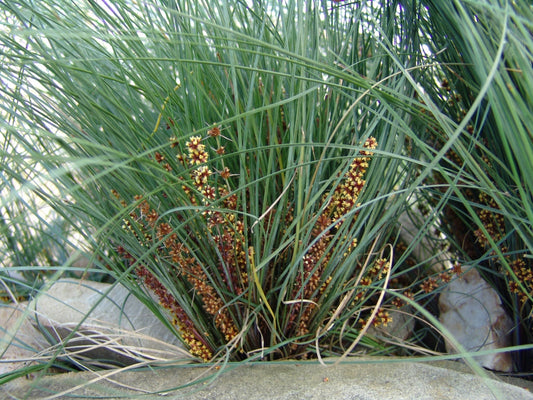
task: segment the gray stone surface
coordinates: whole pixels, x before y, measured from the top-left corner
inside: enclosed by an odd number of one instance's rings
[[[0,374],[11,372],[26,365],[34,360],[38,353],[46,349],[49,345],[41,333],[28,321],[28,315],[23,314],[28,303],[23,302],[16,304],[2,304],[0,307],[0,353],[1,357],[0,366]]]
[[[415,195],[412,200],[412,204],[399,217],[400,230],[399,231],[400,237],[403,242],[412,246],[410,256],[420,263],[430,263],[434,272],[438,272],[447,270],[453,267],[451,260],[455,257],[447,250],[442,248],[443,243],[447,243],[443,234],[433,235],[433,229],[439,226],[434,220],[431,224],[432,229],[428,229],[419,237],[421,230],[427,228],[422,228],[427,221],[428,217],[421,212],[419,206],[429,206],[424,200]]]
[[[351,363],[323,366],[312,362],[299,363],[289,362],[234,366],[230,365],[226,370],[217,371],[212,369],[178,366],[141,371],[101,371],[101,376],[108,374],[107,380],[89,372],[64,374],[30,380],[21,378],[0,388],[6,398],[20,398],[26,395],[32,399],[65,399],[73,396],[84,399],[93,398],[118,399],[122,397],[149,399],[178,399],[205,400],[210,399],[225,400],[294,399],[325,400],[476,400],[524,400],[533,399],[533,395],[526,389],[494,379],[484,379],[472,374],[456,371],[449,366],[461,365],[454,362],[440,363],[439,366],[408,361],[386,363],[371,359],[352,359]],[[171,390],[201,377],[205,379],[214,373],[221,373],[215,381],[208,380],[180,390]],[[166,393],[165,398],[155,392]],[[529,383],[519,380],[518,385]]]
[[[476,269],[472,268],[462,275],[453,279],[444,289],[439,296],[440,321],[453,335],[456,340],[468,351],[478,351],[507,348],[511,345],[511,332],[513,328],[513,322],[504,309],[499,295],[480,275]],[[475,360],[483,367],[496,371],[511,372],[513,367],[511,355],[508,351],[499,353],[476,356]],[[446,339],[446,347],[449,354],[457,353],[452,344]]]
[[[72,279],[63,279],[54,283],[47,292],[39,297],[35,307],[37,318],[41,324],[67,330],[76,327],[84,317],[88,314],[83,323],[83,329],[111,333],[121,336],[121,340],[125,345],[136,346],[147,349],[153,349],[169,351],[168,344],[183,348],[179,340],[152,312],[125,287],[119,284],[112,288],[109,284]],[[107,293],[106,298],[99,300]],[[152,338],[157,340],[148,340]]]
[[[376,358],[351,358],[349,363],[334,365],[329,361],[326,367],[314,362],[288,362],[239,365],[230,364],[227,368],[218,370],[185,363],[164,368],[160,366],[164,360],[177,359],[188,360],[178,346],[170,345],[176,352],[168,351],[162,356],[164,338],[151,351],[152,356],[145,357],[139,354],[141,333],[153,334],[154,321],[141,318],[142,314],[153,316],[125,291],[119,290],[94,309],[80,331],[85,335],[76,339],[100,341],[102,349],[131,355],[132,360],[151,360],[152,369],[117,369],[41,376],[37,373],[5,383],[0,389],[0,399],[59,399],[76,398],[81,399],[98,398],[103,399],[138,398],[152,400],[163,398],[201,400],[205,399],[238,400],[272,399],[395,400],[414,399],[449,400],[456,399],[475,400],[500,399],[504,400],[533,399],[533,395],[525,387],[533,391],[533,382],[517,380],[511,385],[492,373],[482,378],[471,373],[466,365],[456,362],[424,363],[388,358],[386,362]],[[72,326],[77,324],[109,287],[107,285],[87,287],[80,281],[57,282],[37,303],[36,312],[39,322],[61,337],[65,337]],[[35,315],[24,322],[19,309],[15,318],[6,307],[5,318],[8,323],[15,321],[13,327],[6,327],[4,338],[34,340],[34,351],[41,350],[44,346],[38,335],[35,340],[25,336],[25,330],[36,332],[29,322]],[[31,352],[12,356],[26,361],[35,359]],[[8,371],[21,365],[7,362]],[[129,318],[116,319],[124,310]],[[96,359],[106,357],[101,354],[93,354]],[[15,353],[5,353],[1,361],[6,361],[6,355]],[[82,343],[74,341],[73,346]],[[215,380],[212,374],[219,374]],[[84,346],[96,344],[88,342]]]
[[[32,302],[22,302],[17,305],[9,304],[0,304],[0,374],[15,370],[25,363],[32,363],[56,353],[57,357],[75,360],[82,360],[89,365],[126,365],[149,360],[163,362],[170,359],[191,359],[189,352],[185,350],[177,337],[141,302],[136,298],[123,285],[117,285],[110,291],[111,285],[74,279],[65,279],[56,282]],[[106,293],[106,297],[99,302]],[[58,343],[63,345],[54,347]]]

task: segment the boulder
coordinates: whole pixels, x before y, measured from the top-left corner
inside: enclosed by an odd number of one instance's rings
[[[0,374],[8,373],[20,368],[34,361],[38,353],[46,349],[49,345],[41,333],[33,326],[29,320],[30,314],[24,312],[27,306],[27,302],[23,302],[16,304],[2,304],[0,307],[0,354],[1,358],[0,367]]]
[[[367,332],[368,335],[370,335],[379,340],[384,339],[388,341],[403,343],[409,339],[412,335],[415,327],[415,319],[413,316],[413,310],[410,306],[405,306],[400,309],[395,309],[393,308],[388,310],[389,314],[392,319],[392,321],[385,326],[381,325],[375,326],[370,326]]]
[[[33,381],[19,378],[0,387],[0,397],[12,399],[51,399],[55,398],[68,399],[138,399],[147,400],[176,399],[201,400],[211,399],[222,400],[262,400],[267,399],[286,400],[295,399],[318,400],[328,399],[337,400],[488,400],[533,400],[533,394],[525,388],[531,388],[531,382],[523,380],[504,383],[502,378],[488,372],[478,376],[456,369],[453,361],[441,362],[437,365],[416,362],[416,360],[372,357],[352,357],[337,365],[334,359],[325,359],[325,367],[314,361],[285,361],[235,364],[223,363],[216,369],[212,366],[194,368],[183,366],[153,369],[145,369],[141,371],[113,370],[95,375],[94,371],[49,375]]]
[[[431,270],[435,272],[441,272],[449,269],[453,266],[451,261],[453,258],[452,254],[447,250],[448,244],[444,235],[440,234],[436,235],[432,233],[438,226],[436,222],[431,223],[430,227],[422,228],[427,221],[428,217],[422,213],[415,203],[409,209],[400,215],[398,220],[400,228],[399,233],[401,241],[412,246],[410,256],[415,259],[417,263],[426,263],[431,265]],[[424,228],[425,232],[421,232]]]
[[[38,297],[35,303],[35,318],[36,324],[52,343],[63,343],[65,354],[71,358],[83,358],[86,363],[88,358],[100,366],[115,365],[128,365],[144,361],[161,361],[181,359],[190,359],[190,355],[172,331],[164,324],[139,300],[123,285],[117,284],[112,289],[110,284],[72,279],[56,281],[49,289]]]
[[[472,268],[459,277],[453,279],[441,293],[439,299],[440,321],[453,335],[458,342],[468,351],[472,352],[481,350],[500,349],[511,346],[510,333],[513,326],[511,318],[506,314],[498,294],[480,275],[476,269]],[[483,367],[498,371],[507,372],[512,371],[512,359],[510,353],[501,352],[501,353],[482,355],[474,357]],[[456,353],[457,349],[446,339],[446,348],[449,353]]]

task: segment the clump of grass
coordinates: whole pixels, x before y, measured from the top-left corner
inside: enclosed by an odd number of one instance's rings
[[[135,195],[135,211],[130,212],[123,227],[139,241],[141,252],[119,244],[118,251],[135,269],[136,274],[146,286],[158,296],[162,305],[170,312],[173,321],[193,354],[206,361],[212,360],[216,348],[235,347],[248,356],[259,349],[264,349],[266,339],[271,347],[284,340],[288,342],[276,350],[284,357],[306,354],[306,347],[294,342],[306,343],[314,338],[318,310],[352,285],[362,287],[354,294],[353,303],[364,299],[375,280],[381,281],[390,269],[390,263],[384,258],[374,260],[364,269],[354,267],[342,291],[331,285],[339,250],[348,258],[357,245],[357,238],[346,235],[356,226],[358,198],[365,185],[365,174],[377,143],[374,137],[367,138],[336,187],[322,195],[310,220],[309,235],[300,243],[301,249],[294,267],[295,245],[292,239],[297,228],[292,201],[261,205],[266,211],[258,218],[250,218],[250,200],[263,193],[253,193],[261,187],[248,186],[239,191],[238,174],[233,174],[227,166],[236,153],[226,156],[226,147],[220,143],[224,140],[219,127],[213,126],[205,137],[192,136],[186,141],[182,152],[175,136],[171,136],[167,154],[156,152],[154,158],[167,172],[177,175],[173,178],[178,184],[178,194],[163,192],[162,197],[184,198],[188,206],[169,212],[153,204],[161,204],[159,197],[147,198],[143,195]],[[180,301],[159,281],[163,268],[168,274],[168,285],[183,286]],[[139,261],[151,247],[159,264],[156,271]],[[386,324],[391,318],[386,310],[381,310],[370,322],[375,325]],[[200,307],[210,330],[196,324]],[[198,305],[190,316],[183,307],[183,303]],[[126,202],[113,190],[118,202],[127,207]],[[274,254],[265,253],[267,246],[276,249]],[[220,158],[211,159],[209,150]],[[250,162],[256,162],[252,154]],[[354,319],[363,319],[361,314]]]
[[[220,9],[201,3],[135,6],[121,1],[109,9],[105,5],[87,4],[87,12],[60,8],[53,1],[39,6],[25,4],[26,9],[40,8],[31,22],[17,8],[3,7],[15,39],[6,41],[13,64],[8,87],[23,92],[15,122],[40,139],[38,149],[46,155],[46,168],[59,194],[43,191],[42,197],[72,223],[98,255],[94,260],[148,303],[143,286],[155,292],[183,340],[200,359],[208,360],[227,351],[232,359],[260,356],[271,358],[312,356],[319,349],[338,355],[366,324],[387,324],[391,298],[380,296],[396,266],[386,244],[407,194],[413,163],[401,157],[406,135],[416,136],[402,120],[412,112],[413,90],[390,61],[389,51],[396,45],[381,46],[382,37],[393,43],[397,34],[410,41],[408,32],[395,24],[396,17],[373,5],[363,8],[300,1],[281,6],[249,8],[243,3],[229,1]],[[27,66],[19,42],[26,40],[37,68]],[[35,155],[35,150],[12,129],[13,134]],[[13,78],[22,65],[24,78],[20,82]],[[381,39],[371,33],[374,27],[382,33]],[[26,84],[39,81],[37,91]],[[27,26],[18,37],[16,26]],[[43,102],[43,94],[56,100]],[[422,150],[414,146],[412,156]]]
[[[441,37],[435,39],[434,48],[447,48],[436,57],[441,64],[437,74],[440,85],[428,92],[432,98],[452,119],[462,134],[457,146],[450,147],[442,161],[449,173],[435,177],[437,184],[448,184],[452,179],[459,184],[442,212],[441,227],[453,244],[460,263],[475,266],[499,293],[515,323],[512,334],[514,344],[528,346],[533,342],[531,312],[533,303],[532,222],[532,190],[530,169],[533,152],[530,115],[531,99],[529,95],[532,72],[530,57],[533,46],[530,33],[532,13],[525,1],[504,7],[491,2],[476,4],[461,4],[458,8],[436,2],[429,2],[429,30],[443,29],[443,14],[453,23],[446,25],[452,34],[453,40]],[[522,371],[531,371],[530,352],[514,353],[515,368]],[[438,134],[442,139],[436,141],[436,148],[442,148],[448,138],[457,133],[450,131]],[[443,191],[432,193],[433,200],[440,201]],[[437,123],[430,130],[443,129],[442,125]]]
[[[11,162],[26,153],[44,173],[26,180],[18,194],[36,193],[72,227],[92,252],[94,265],[124,284],[177,333],[199,360],[303,358],[354,353],[355,343],[375,352],[390,354],[407,345],[401,340],[389,345],[365,336],[370,325],[387,325],[394,309],[410,304],[417,319],[427,321],[423,308],[454,271],[426,276],[423,259],[408,265],[409,251],[432,226],[427,223],[399,258],[393,250],[397,218],[415,193],[439,194],[427,219],[436,219],[452,200],[473,208],[463,194],[463,182],[489,185],[490,180],[476,179],[477,159],[465,157],[475,138],[464,139],[459,133],[469,132],[465,124],[439,105],[435,77],[447,67],[436,56],[443,54],[435,32],[448,32],[446,26],[431,23],[438,10],[391,0],[387,4],[291,0],[281,5],[274,2],[251,7],[240,1],[224,0],[215,6],[209,1],[84,3],[79,6],[51,0],[0,5],[8,25],[1,39],[7,62],[1,73],[4,93],[14,100],[8,110],[14,117],[5,129],[19,146],[7,152]],[[463,166],[451,168],[445,157],[450,148],[466,160]],[[527,228],[523,216],[512,220],[525,241]],[[155,304],[145,290],[155,292],[161,304]],[[433,176],[442,176],[442,182],[429,182]],[[441,24],[453,12],[446,9]]]

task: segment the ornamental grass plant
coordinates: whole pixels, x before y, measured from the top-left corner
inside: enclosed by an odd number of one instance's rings
[[[525,3],[499,5],[495,3],[454,5],[435,2],[428,4],[427,32],[434,32],[446,28],[454,42],[435,35],[432,50],[440,64],[439,86],[428,92],[437,105],[466,132],[462,133],[457,145],[449,148],[441,164],[448,170],[448,178],[436,173],[429,181],[436,184],[449,182],[452,177],[458,185],[441,212],[440,227],[452,243],[452,249],[457,252],[457,262],[467,268],[474,266],[499,294],[514,322],[511,341],[516,345],[532,344],[533,335],[532,314],[533,286],[532,233],[533,189],[530,172],[533,160],[532,122],[530,89],[532,84],[533,71],[531,62],[533,14],[530,6]],[[516,369],[523,371],[533,371],[530,348],[513,354]],[[442,197],[442,191],[425,191],[433,205]],[[458,132],[448,131],[436,142],[439,149],[446,143],[441,140]],[[433,128],[442,129],[442,124],[433,124]],[[442,16],[448,16],[445,24]],[[439,48],[447,51],[438,52]]]
[[[90,255],[91,273],[102,272],[143,301],[183,342],[198,361],[303,359],[368,352],[372,354],[434,354],[425,337],[446,334],[428,311],[439,290],[456,272],[435,270],[432,259],[409,261],[410,253],[450,210],[485,242],[482,260],[498,260],[503,270],[491,269],[519,289],[523,305],[530,301],[529,282],[512,268],[514,258],[531,262],[531,189],[527,174],[531,144],[526,111],[531,99],[508,97],[505,86],[525,95],[531,67],[531,41],[518,36],[531,30],[530,19],[519,14],[520,5],[508,5],[502,15],[495,1],[476,5],[460,2],[450,9],[431,1],[341,2],[290,0],[285,2],[199,1],[36,2],[25,0],[0,4],[4,24],[1,33],[3,147],[2,213],[11,210],[19,197],[34,196],[48,206],[69,229],[62,245],[67,246],[74,231],[80,251]],[[419,198],[431,209],[415,238],[399,253],[401,230],[397,218]],[[407,314],[421,322],[410,340],[369,336],[370,328],[385,327],[394,321],[394,313]],[[482,211],[502,213],[506,227],[497,238],[490,235]],[[4,218],[2,234],[10,238],[23,227],[21,220]],[[530,330],[530,314],[509,298],[519,324]],[[69,261],[50,269],[53,279],[75,270]],[[507,132],[504,115],[512,111],[510,118],[521,142]],[[460,262],[477,260],[457,241]],[[22,271],[33,263],[14,261],[5,271]],[[531,332],[515,343],[530,348]],[[507,41],[512,44],[504,64],[501,48]],[[470,20],[472,29],[467,34],[458,27]],[[483,58],[467,47],[475,40]],[[497,19],[500,24],[478,22],[486,16]],[[477,35],[490,27],[496,29],[481,40]],[[449,228],[448,241],[460,238]],[[482,200],[467,197],[472,188]],[[509,158],[516,146],[523,154]],[[21,244],[11,246],[13,255],[20,250]],[[518,75],[528,77],[522,88]],[[509,239],[514,247],[501,247]],[[461,161],[450,160],[453,151]]]

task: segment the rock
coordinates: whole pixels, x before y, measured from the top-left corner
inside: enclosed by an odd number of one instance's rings
[[[400,309],[389,309],[388,311],[391,318],[392,316],[392,321],[385,326],[381,325],[369,327],[367,334],[372,336],[377,339],[384,339],[390,341],[402,343],[412,336],[415,325],[415,319],[413,316],[413,311],[411,307],[405,306]]]
[[[451,261],[453,257],[446,249],[448,244],[443,236],[434,236],[431,232],[438,226],[436,222],[431,223],[429,228],[422,228],[428,217],[423,214],[415,204],[410,207],[408,212],[406,211],[400,215],[398,221],[401,228],[399,232],[400,238],[403,242],[412,246],[410,256],[414,258],[418,263],[427,263],[431,265],[431,270],[437,272],[448,270],[453,266]],[[427,229],[420,237],[417,237],[422,229]],[[439,248],[444,248],[438,252]],[[418,198],[417,202],[421,201]]]
[[[48,291],[37,298],[35,309],[37,325],[46,331],[51,341],[62,342],[75,330],[65,347],[67,355],[72,358],[82,357],[86,363],[88,358],[94,360],[93,364],[127,365],[148,360],[173,360],[191,357],[177,337],[139,300],[123,285],[117,284],[98,305],[97,303],[110,288],[110,284],[71,279],[56,281]],[[89,313],[88,318],[84,318]]]
[[[0,387],[0,397],[12,399],[28,398],[35,399],[51,398],[116,399],[138,398],[145,400],[176,399],[201,400],[209,399],[224,400],[286,400],[295,399],[318,400],[326,399],[339,400],[458,400],[533,400],[533,394],[523,387],[530,387],[530,381],[513,382],[516,386],[502,382],[501,378],[485,370],[484,375],[478,376],[448,368],[457,362],[440,363],[436,366],[404,359],[369,357],[350,357],[345,363],[333,364],[334,360],[325,360],[327,367],[314,362],[285,361],[235,364],[223,362],[220,368],[179,366],[138,371],[122,370],[101,371],[98,375],[92,371],[50,375],[31,380],[19,378]]]
[[[49,345],[41,333],[33,327],[28,318],[32,313],[24,315],[24,310],[27,306],[27,302],[22,302],[18,304],[3,304],[0,308],[0,353],[1,357],[0,368],[0,375],[6,373],[11,372],[31,362],[38,352],[45,350]]]
[[[498,294],[480,275],[476,269],[472,268],[460,277],[452,280],[439,296],[440,321],[453,335],[458,342],[468,351],[474,351],[505,348],[511,344],[510,337],[510,332],[513,326],[512,321],[503,308]],[[512,359],[510,353],[502,353],[483,355],[474,357],[483,367],[498,371],[507,372],[512,371]],[[457,353],[453,345],[446,339],[446,348],[449,353]]]

